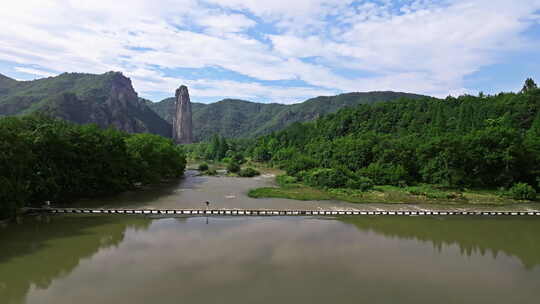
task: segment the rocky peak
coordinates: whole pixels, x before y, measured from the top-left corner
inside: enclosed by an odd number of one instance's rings
[[[183,85],[181,85],[176,91],[175,96],[178,101],[179,96],[180,97],[187,98],[189,101],[189,94],[187,86]]]
[[[126,77],[121,73],[117,72],[109,72],[113,74],[111,80],[111,89],[109,97],[107,101],[108,105],[113,107],[118,106],[123,108],[127,108],[128,104],[135,107],[139,106],[139,100],[138,95],[135,91],[132,85],[130,78]]]
[[[185,85],[181,85],[176,91],[175,98],[175,115],[173,121],[173,137],[176,143],[181,144],[188,144],[193,143],[192,126],[192,115],[191,104],[188,89]]]

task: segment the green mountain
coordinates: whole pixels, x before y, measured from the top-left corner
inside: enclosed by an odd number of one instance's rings
[[[399,185],[425,183],[456,187],[482,187],[487,188],[510,187],[522,181],[540,190],[540,90],[532,86],[521,93],[503,93],[492,96],[473,96],[467,95],[442,99],[430,98],[402,100],[345,108],[309,123],[294,124],[280,131],[258,138],[253,146],[243,150],[250,151],[254,159],[281,165],[289,174],[313,183],[339,180],[338,176],[351,176],[352,183],[342,178],[340,184],[327,187],[360,187],[362,180],[353,178],[367,177],[380,185]],[[526,185],[517,185],[512,194],[521,199],[534,197],[534,191]]]
[[[18,81],[0,74],[0,116],[23,115],[38,112],[81,124],[94,123],[103,127],[113,126],[121,130],[133,133],[148,132],[170,137],[172,133],[172,123],[175,110],[174,98],[169,98],[157,103],[138,97],[129,79],[118,72],[109,72],[101,75],[74,73],[64,73],[58,76],[28,81]],[[344,107],[408,98],[418,99],[424,96],[414,94],[391,92],[370,92],[366,93],[350,93],[333,96],[324,96],[313,98],[299,104],[287,105],[274,103],[266,104],[234,99],[226,99],[212,104],[192,103],[194,137],[196,141],[206,140],[215,134],[230,138],[254,137],[280,130],[295,122],[309,121],[326,114],[335,112]]]
[[[0,74],[0,94],[1,94],[8,91],[6,90],[11,87],[17,83],[17,81],[4,75]]]
[[[366,93],[348,93],[335,96],[320,96],[298,104],[288,105],[272,103],[268,104],[257,103],[234,99],[227,99],[211,104],[192,103],[194,137],[196,141],[208,139],[215,134],[230,138],[253,137],[270,133],[281,129],[295,122],[302,122],[312,120],[326,114],[335,112],[344,107],[394,100],[402,98],[418,99],[426,96],[395,92],[368,92]],[[172,123],[175,109],[174,98],[169,98],[157,103],[148,104],[157,114],[170,123]]]
[[[101,75],[74,73],[64,73],[58,76],[28,81],[17,81],[0,74],[0,116],[17,115],[23,115],[38,112],[81,124],[94,123],[102,127],[112,126],[124,131],[132,133],[148,132],[171,137],[171,125],[162,119],[141,100],[133,88],[130,79],[118,72],[109,72]]]

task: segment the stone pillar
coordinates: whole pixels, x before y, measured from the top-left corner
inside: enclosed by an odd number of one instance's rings
[[[175,104],[176,106],[175,116],[173,122],[173,138],[176,143],[181,144],[188,144],[193,143],[192,126],[192,115],[191,104],[187,86],[182,85],[177,89],[175,94],[176,100]]]

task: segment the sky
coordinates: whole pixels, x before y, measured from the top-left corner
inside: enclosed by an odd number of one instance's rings
[[[527,77],[540,80],[540,0],[211,0],[138,0],[122,1],[100,0],[1,0],[0,9],[0,73],[19,80],[28,80],[56,75],[65,72],[103,73],[109,71],[120,71],[130,78],[140,96],[155,101],[174,95],[174,90],[182,84],[188,85],[192,100],[198,102],[214,102],[228,97],[262,102],[295,103],[315,96],[354,92],[389,90],[417,93],[440,97],[519,90]]]

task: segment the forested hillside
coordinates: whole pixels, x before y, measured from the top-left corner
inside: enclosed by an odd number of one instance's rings
[[[421,98],[426,96],[413,94],[392,92],[370,92],[366,93],[350,93],[333,96],[323,96],[310,99],[302,103],[290,105],[278,104],[274,103],[270,104],[257,103],[241,100],[227,99],[211,104],[192,103],[194,140],[199,141],[209,140],[215,134],[228,138],[251,138],[280,130],[295,122],[302,122],[312,120],[326,114],[335,112],[344,107],[393,100],[404,97],[411,98]],[[148,105],[161,117],[171,123],[174,113],[174,98],[169,98],[157,103]]]
[[[140,101],[128,78],[117,72],[110,72],[100,75],[76,73],[64,73],[58,76],[28,81],[16,81],[0,74],[0,116],[24,115],[34,113],[41,113],[80,124],[94,123],[102,127],[114,126],[118,129],[132,133],[147,132],[169,137],[171,133],[171,125],[154,113],[144,102]]]
[[[17,81],[4,75],[0,74],[0,94],[4,94],[9,88],[15,85],[16,85]]]
[[[376,184],[405,185],[419,182],[451,186],[494,187],[509,187],[521,182],[536,188],[540,185],[540,91],[533,82],[529,81],[521,93],[502,93],[495,96],[462,96],[458,98],[449,97],[443,100],[430,98],[418,99],[404,99],[343,109],[313,122],[295,124],[279,132],[259,138],[250,151],[256,160],[272,162],[285,168],[290,175],[311,185],[332,188],[356,188],[366,177]]]

